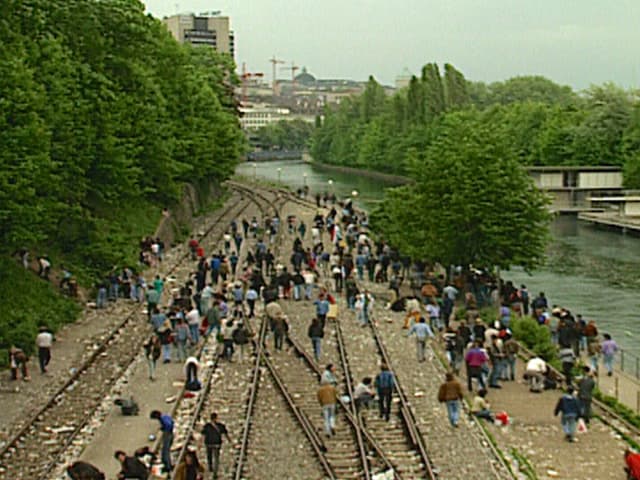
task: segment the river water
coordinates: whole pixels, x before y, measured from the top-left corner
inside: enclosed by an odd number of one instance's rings
[[[547,263],[530,275],[518,268],[502,274],[505,279],[510,279],[519,285],[526,284],[532,296],[543,290],[551,303],[565,306],[575,314],[580,313],[587,319],[594,319],[602,332],[609,332],[625,350],[640,356],[640,333],[638,313],[640,309],[640,238],[597,229],[578,221],[572,216],[562,216],[555,219],[551,227],[552,240],[548,250]],[[301,188],[306,183],[312,191],[331,192],[342,198],[351,196],[354,189],[358,194],[354,198],[357,206],[368,209],[381,200],[385,188],[393,186],[390,182],[352,174],[330,172],[303,162],[268,162],[255,164],[243,163],[238,167],[237,172],[248,177],[254,176],[276,182],[279,176],[282,183],[294,189]]]

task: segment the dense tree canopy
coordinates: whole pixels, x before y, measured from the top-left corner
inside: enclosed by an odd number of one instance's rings
[[[139,0],[6,0],[0,5],[0,217],[0,242],[5,250],[24,245],[44,244],[70,254],[100,270],[117,262],[121,255],[124,212],[150,204],[165,205],[177,200],[185,182],[224,178],[230,174],[243,146],[232,96],[233,60],[210,49],[196,49],[177,44],[160,21],[144,14],[144,6]]]
[[[364,94],[344,102],[335,110],[327,110],[322,127],[315,131],[312,141],[312,154],[317,161],[409,175],[409,157],[412,150],[422,151],[437,139],[439,121],[455,112],[473,109],[493,131],[499,130],[506,139],[506,147],[522,165],[624,165],[627,186],[640,189],[640,143],[638,105],[638,93],[623,90],[611,84],[592,87],[578,94],[543,77],[518,77],[502,82],[487,84],[467,81],[452,65],[446,64],[442,76],[436,64],[426,64],[419,78],[413,77],[408,86],[390,98],[372,93],[381,88],[373,79],[369,80]]]
[[[87,282],[115,266],[136,266],[136,250],[140,236],[153,233],[162,209],[180,198],[185,183],[219,182],[231,174],[244,146],[232,94],[235,81],[233,60],[208,48],[192,48],[177,44],[160,21],[144,14],[144,6],[139,0],[4,0],[0,2],[0,246],[0,285],[6,293],[0,323],[0,365],[8,359],[4,350],[14,343],[30,353],[39,324],[55,329],[63,323],[73,321],[79,309],[74,301],[60,296],[55,284],[44,282],[20,266],[6,255],[24,246],[36,254],[49,254],[56,268],[62,263]]]
[[[286,150],[301,150],[307,147],[315,125],[300,119],[296,119],[291,121],[285,120],[281,120],[278,122],[261,127],[256,133],[256,141],[263,149]]]
[[[540,76],[520,77],[490,84],[470,82],[452,65],[446,64],[442,75],[436,63],[424,65],[419,77],[412,77],[408,86],[391,97],[376,94],[381,88],[371,77],[362,96],[349,99],[333,110],[326,110],[323,124],[313,133],[311,153],[317,161],[406,175],[415,181],[404,187],[388,190],[381,205],[372,215],[373,224],[395,245],[415,256],[450,264],[506,267],[517,264],[531,269],[542,259],[547,233],[546,199],[533,187],[523,165],[624,165],[626,186],[640,189],[640,106],[637,93],[623,90],[611,84],[593,86],[580,94]]]
[[[520,265],[531,269],[542,259],[547,238],[549,215],[545,208],[546,198],[532,183],[510,148],[505,133],[488,126],[477,111],[471,110],[445,116],[435,127],[437,138],[423,151],[412,150],[408,169],[415,182],[402,187],[388,190],[385,199],[371,215],[372,226],[384,235],[389,241],[414,257],[437,261],[445,265],[473,265],[485,267]]]

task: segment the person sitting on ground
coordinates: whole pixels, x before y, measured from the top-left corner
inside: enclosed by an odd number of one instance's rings
[[[364,407],[368,409],[370,408],[374,397],[374,392],[371,386],[372,384],[372,377],[365,377],[356,387],[354,391],[354,399],[357,410],[364,406]]]
[[[494,421],[494,417],[490,410],[490,404],[486,399],[487,391],[481,388],[473,399],[471,410],[472,414],[479,418],[483,418],[490,421]]]
[[[119,450],[114,453],[114,458],[120,462],[121,466],[121,470],[117,475],[118,480],[132,479],[147,480],[149,476],[149,472],[146,466],[136,457],[127,456],[124,451]]]
[[[95,467],[88,463],[80,461],[75,462],[66,469],[67,474],[71,480],[105,480],[105,475]]]

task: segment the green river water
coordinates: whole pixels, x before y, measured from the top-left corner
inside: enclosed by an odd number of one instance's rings
[[[512,280],[518,284],[526,284],[532,296],[543,290],[551,303],[561,305],[589,319],[595,319],[602,332],[609,332],[626,351],[640,356],[640,332],[638,314],[640,303],[640,238],[597,229],[578,221],[574,217],[564,216],[556,218],[551,227],[552,241],[549,247],[547,263],[530,275],[519,269],[503,273],[503,278]],[[367,209],[381,200],[385,188],[392,186],[390,182],[352,174],[330,172],[303,162],[267,162],[255,164],[247,163],[239,165],[237,172],[250,178],[255,175],[259,178],[277,182],[279,175],[281,183],[295,189],[300,188],[306,183],[313,192],[334,191],[338,197],[352,196],[354,190],[358,192],[355,203],[361,208]]]

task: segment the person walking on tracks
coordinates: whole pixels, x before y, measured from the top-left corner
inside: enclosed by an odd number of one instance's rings
[[[210,421],[205,424],[201,432],[203,436],[203,440],[205,445],[209,471],[211,472],[214,479],[218,479],[218,473],[220,461],[220,456],[223,440],[223,435],[225,436],[228,442],[232,442],[225,424],[218,421],[218,414],[214,411],[210,416]]]
[[[336,387],[330,383],[321,384],[317,392],[317,398],[322,408],[322,412],[324,420],[325,433],[328,438],[335,434],[335,411],[337,402],[338,394]]]
[[[308,335],[311,340],[314,353],[314,357],[317,363],[320,361],[321,349],[321,343],[324,336],[324,327],[322,323],[318,317],[314,317],[308,329]]]
[[[162,434],[161,443],[162,447],[161,452],[161,458],[164,468],[167,473],[171,472],[172,468],[171,453],[171,448],[173,441],[174,422],[171,416],[167,414],[163,414],[157,410],[153,410],[150,414],[150,418],[158,420]]]
[[[412,325],[406,337],[408,337],[414,334],[416,335],[416,340],[417,358],[418,362],[424,362],[425,360],[426,342],[428,338],[433,338],[434,335],[430,327],[426,323],[425,317],[420,317],[419,322]]]
[[[173,479],[176,480],[203,480],[204,469],[201,465],[194,450],[185,452],[184,460],[177,466]]]
[[[384,418],[389,422],[390,416],[392,395],[393,393],[395,382],[395,377],[387,365],[383,363],[381,366],[381,370],[375,379],[375,385],[378,396],[380,418]]]
[[[440,386],[438,394],[438,399],[440,403],[444,403],[446,404],[449,421],[452,427],[457,428],[460,415],[460,402],[463,398],[462,388],[461,384],[457,381],[452,373],[446,373],[445,382]]]

